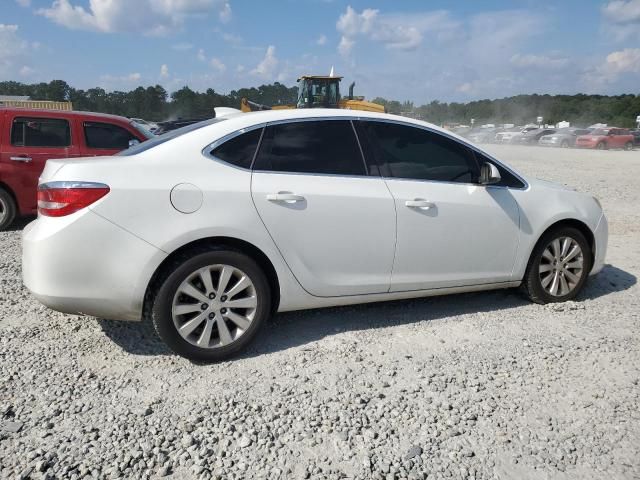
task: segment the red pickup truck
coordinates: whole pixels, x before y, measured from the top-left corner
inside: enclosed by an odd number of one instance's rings
[[[97,113],[66,111],[38,110],[15,108],[0,108],[0,231],[6,229],[17,215],[35,214],[37,210],[37,191],[38,179],[48,159],[112,155],[127,148],[133,144],[145,141],[153,136],[140,125],[124,117]]]

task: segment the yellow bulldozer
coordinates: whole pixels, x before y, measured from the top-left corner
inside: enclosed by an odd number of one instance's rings
[[[242,98],[241,103],[241,111],[246,112],[276,109],[313,108],[333,108],[359,110],[381,112],[385,112],[385,106],[371,102],[365,101],[363,97],[353,96],[354,82],[349,86],[349,95],[343,98],[340,94],[339,84],[343,77],[330,75],[329,76],[307,75],[303,75],[298,80],[298,100],[296,105],[285,105],[267,106],[250,101],[246,98]]]

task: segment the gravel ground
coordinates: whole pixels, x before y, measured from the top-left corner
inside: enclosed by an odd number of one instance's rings
[[[616,479],[640,477],[640,293],[636,278],[640,272],[640,152],[595,152],[492,145],[489,149],[525,173],[571,185],[600,197],[610,220],[610,249],[605,270],[592,280],[576,302],[550,306],[532,305],[512,290],[284,314],[279,315],[247,354],[233,361],[203,367],[171,355],[146,326],[58,314],[41,307],[22,286],[20,275],[20,229],[0,234],[0,478],[295,478]]]

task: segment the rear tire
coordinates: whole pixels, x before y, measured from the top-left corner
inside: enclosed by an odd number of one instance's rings
[[[0,187],[0,231],[3,231],[9,227],[13,222],[15,218],[17,210],[17,206],[11,194],[4,189]]]
[[[592,254],[590,246],[582,233],[574,228],[560,226],[545,233],[538,242],[532,253],[527,267],[522,286],[523,291],[532,302],[542,304],[567,301],[573,299],[582,289],[592,268]],[[554,250],[553,243],[557,240],[558,255],[553,255]],[[568,239],[566,253],[564,249],[564,239]],[[573,248],[577,246],[578,253],[574,253]],[[565,262],[564,258],[569,258]]]
[[[596,145],[596,149],[601,150],[605,150],[606,148],[606,144],[604,142],[600,142]]]
[[[569,148],[569,142],[565,140],[566,141],[562,141],[561,146],[561,148]]]
[[[633,143],[631,142],[627,142],[625,145],[624,149],[627,151],[629,151],[633,150]]]
[[[263,325],[271,315],[272,294],[270,286],[264,273],[252,258],[238,251],[224,249],[214,250],[209,249],[190,252],[179,258],[167,269],[164,278],[151,294],[151,315],[155,330],[164,342],[177,354],[191,360],[209,362],[224,360],[243,350],[256,336]]]

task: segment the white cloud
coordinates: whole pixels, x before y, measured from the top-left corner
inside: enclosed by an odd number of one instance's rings
[[[160,77],[163,79],[167,79],[169,76],[169,68],[167,64],[162,64],[160,70]]]
[[[640,0],[616,0],[608,2],[603,8],[602,11],[605,18],[613,23],[619,24],[640,23]]]
[[[640,73],[640,49],[638,48],[632,49],[630,48],[610,53],[606,58],[605,68],[612,73],[616,75],[626,73]]]
[[[35,72],[33,68],[30,67],[25,65],[26,66],[22,66],[19,71],[20,76],[27,77],[31,76],[34,72]]]
[[[236,70],[237,73],[241,73],[245,71],[245,66],[243,65],[237,65]]]
[[[205,52],[203,49],[199,49],[197,53],[197,58],[198,60],[203,62],[206,61],[206,57]]]
[[[613,0],[604,5],[602,9],[602,13],[606,21],[605,30],[607,35],[611,35],[616,41],[623,41],[635,36],[636,38],[640,39],[640,0]]]
[[[226,71],[226,66],[222,61],[217,58],[213,57],[209,62],[212,67],[219,73],[222,73]]]
[[[631,78],[632,84],[637,84],[640,79],[640,48],[629,48],[623,50],[611,52],[600,65],[585,72],[583,80],[589,87],[592,91],[601,91],[606,85],[610,85],[623,77]]]
[[[320,35],[316,41],[316,44],[320,46],[324,46],[327,42],[327,39],[326,35],[322,34],[323,35]]]
[[[25,7],[30,7],[31,3],[31,0],[16,0],[16,1],[20,6]]]
[[[135,72],[130,74],[122,75],[117,75],[105,74],[100,76],[99,81],[101,86],[107,89],[128,88],[132,88],[138,85],[142,77],[140,73]]]
[[[220,21],[224,23],[228,23],[231,20],[232,16],[232,10],[230,4],[227,2],[225,2],[222,8],[219,13],[219,17]]]
[[[354,40],[353,40],[346,36],[342,36],[338,46],[338,52],[343,56],[349,56],[352,50],[355,43]]]
[[[510,59],[511,64],[517,67],[528,68],[551,69],[559,69],[569,65],[569,59],[564,57],[559,57],[542,55],[526,54],[515,54]]]
[[[219,0],[89,0],[88,8],[78,5],[72,4],[70,0],[54,0],[50,7],[38,9],[37,13],[44,16],[52,21],[69,29],[94,31],[106,33],[121,32],[139,32],[152,35],[163,35],[173,30],[181,28],[188,17],[206,15],[215,11],[224,12],[229,8],[229,3]]]
[[[456,23],[452,21],[448,12],[441,10],[408,14],[398,13],[384,14],[375,9],[365,9],[359,13],[349,5],[345,12],[339,18],[336,24],[337,31],[343,35],[337,51],[344,56],[351,54],[357,38],[361,38],[381,43],[388,49],[405,50],[414,50],[422,44],[425,35],[432,35],[437,38],[442,38],[450,36],[450,31],[457,27]]]
[[[29,43],[21,38],[18,33],[19,27],[16,25],[0,24],[0,75],[4,77],[8,77],[15,72],[16,64],[17,61],[24,62],[25,56],[27,56],[31,49]]]
[[[276,72],[279,62],[278,58],[276,56],[276,50],[274,45],[270,45],[267,50],[263,59],[251,72],[251,74],[258,76],[266,80],[271,80],[276,76]]]

